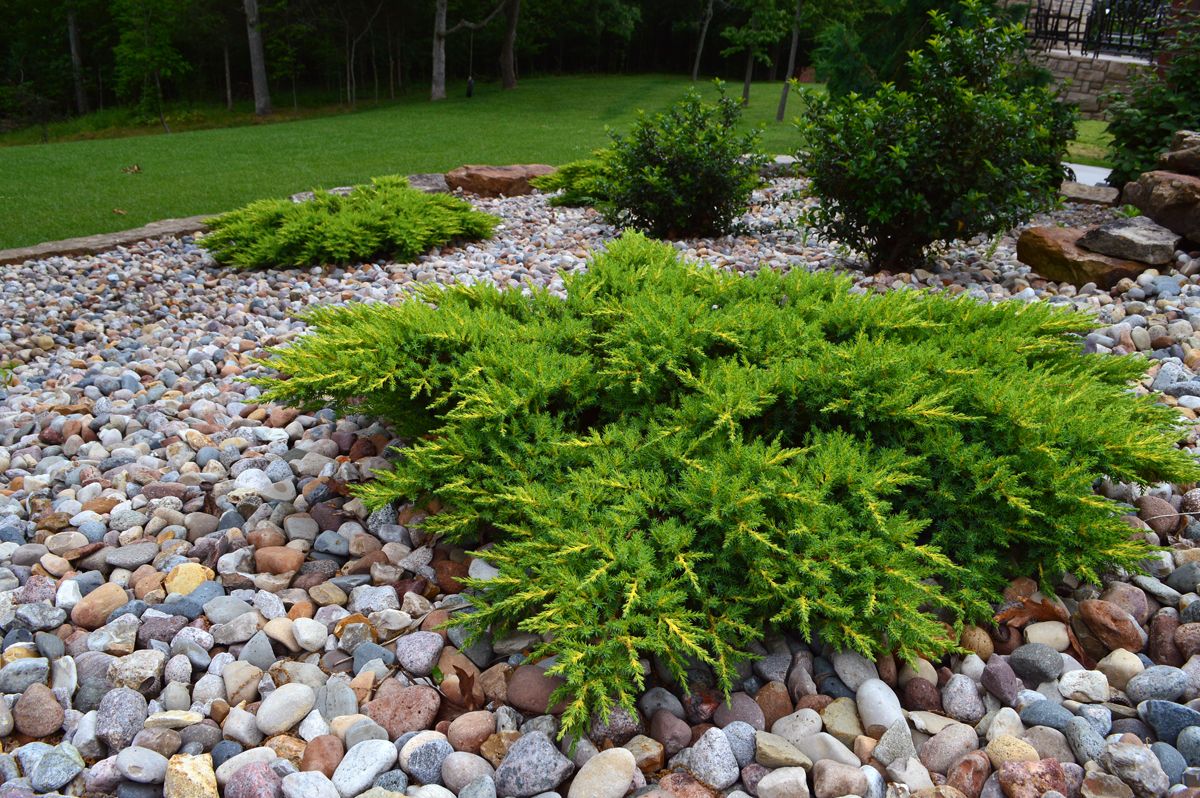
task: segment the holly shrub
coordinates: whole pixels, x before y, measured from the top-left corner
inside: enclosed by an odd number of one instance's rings
[[[820,201],[809,222],[821,234],[868,256],[871,268],[907,269],[920,263],[927,247],[935,242],[1005,231],[1054,203],[1062,173],[1060,162],[1074,129],[1075,109],[1059,104],[1050,89],[1031,81],[1024,56],[1026,41],[1022,26],[1002,23],[985,12],[976,0],[963,3],[962,24],[951,25],[943,14],[931,14],[935,34],[922,50],[910,54],[911,89],[905,91],[885,83],[869,98],[852,93],[843,98],[812,97],[800,122],[805,144],[798,156]]]
[[[610,157],[606,159],[600,183],[601,197],[606,201],[599,206],[612,223],[645,231],[658,238],[674,238],[721,235],[730,231],[734,221],[746,210],[752,190],[760,183],[759,170],[766,160],[758,151],[759,131],[737,133],[742,107],[719,86],[719,97],[715,103],[706,103],[694,88],[668,110],[649,117],[641,111],[633,130],[627,135],[613,134]]]
[[[1126,388],[1146,367],[1142,359],[1083,354],[1078,337],[1093,321],[1042,303],[986,304],[912,292],[863,295],[843,276],[765,270],[745,277],[686,262],[671,246],[629,233],[592,258],[586,273],[566,277],[565,301],[542,291],[501,291],[490,284],[419,287],[410,302],[323,307],[306,316],[312,330],[266,362],[283,375],[257,378],[267,401],[382,416],[409,442],[389,470],[357,490],[372,509],[399,502],[445,508],[424,520],[425,531],[465,545],[494,544],[480,554],[500,570],[491,581],[468,580],[475,612],[455,616],[474,633],[515,628],[544,636],[530,656],[556,658],[549,672],[563,676],[564,728],[570,734],[617,702],[630,709],[643,684],[642,658],[656,658],[685,685],[692,663],[704,663],[726,691],[736,680],[736,665],[771,629],[792,631],[864,653],[938,656],[953,648],[962,622],[987,619],[1009,577],[1072,574],[1093,582],[1110,567],[1135,568],[1149,548],[1121,518],[1127,508],[1092,492],[1098,478],[1144,483],[1195,480],[1200,472],[1190,454],[1174,446],[1180,430],[1176,412]]]

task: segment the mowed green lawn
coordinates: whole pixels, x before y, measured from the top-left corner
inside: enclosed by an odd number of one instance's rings
[[[477,86],[476,96],[468,101],[456,85],[449,100],[432,104],[422,97],[381,108],[293,122],[115,139],[0,147],[0,248],[130,228],[153,220],[226,211],[253,199],[362,182],[379,175],[445,171],[465,163],[561,163],[584,156],[608,140],[605,129],[627,130],[638,109],[664,109],[691,84],[679,76],[648,76],[579,76],[530,79],[508,93],[492,85]],[[791,152],[799,137],[790,121],[777,125],[774,116],[782,84],[755,84],[745,122],[769,124],[763,143],[769,152]],[[795,94],[789,102],[789,119],[800,106]],[[715,92],[710,83],[701,85],[706,94]],[[137,164],[139,172],[122,171]],[[735,95],[741,86],[728,86]]]
[[[0,147],[0,249],[129,228],[159,219],[222,212],[261,197],[283,196],[308,189],[360,183],[378,175],[445,171],[465,163],[561,163],[584,156],[609,140],[605,128],[627,131],[638,109],[662,110],[686,91],[691,82],[677,76],[578,76],[528,79],[515,91],[503,92],[494,84],[479,85],[474,98],[465,99],[462,86],[452,86],[450,100],[428,103],[423,93],[387,106],[284,123],[243,126],[170,134]],[[791,121],[804,99],[793,93],[785,123],[774,122],[782,83],[755,83],[743,123],[764,126],[763,149],[771,153],[791,153],[800,139]],[[1087,163],[1100,163],[1104,123],[1088,123],[1068,157]],[[711,82],[699,86],[708,95],[716,94]],[[729,84],[728,91],[738,96],[741,86]],[[804,86],[801,92],[820,91],[820,87]]]

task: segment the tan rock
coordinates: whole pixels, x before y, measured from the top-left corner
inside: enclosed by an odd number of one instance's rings
[[[1123,195],[1126,202],[1135,206],[1154,221],[1178,234],[1193,240],[1200,240],[1200,177],[1164,171],[1151,171],[1141,175],[1137,181],[1126,184]]]
[[[1018,260],[1029,266],[1039,275],[1049,280],[1069,283],[1079,287],[1091,282],[1106,290],[1124,278],[1134,279],[1151,266],[1139,262],[1113,258],[1084,249],[1076,244],[1085,231],[1077,228],[1046,226],[1028,228],[1021,233],[1017,245]]]
[[[174,798],[218,798],[218,787],[211,755],[207,753],[193,756],[182,754],[173,755],[168,762],[164,786],[164,795]]]
[[[112,612],[128,603],[129,599],[124,589],[116,583],[108,582],[93,590],[81,599],[71,611],[71,620],[75,625],[88,629],[96,629],[105,624],[108,617]]]
[[[1036,750],[1029,744],[1011,735],[1000,735],[989,743],[985,750],[993,767],[998,771],[1005,762],[1038,762],[1040,758]]]
[[[193,592],[203,582],[214,578],[214,572],[210,569],[197,563],[184,563],[174,567],[165,578],[164,585],[169,593],[177,593],[183,595],[187,595]]]
[[[542,164],[523,164],[503,166],[467,165],[456,168],[446,174],[446,181],[451,190],[459,189],[484,196],[517,196],[531,193],[533,189],[530,180],[535,177],[550,174],[556,171],[554,167]]]

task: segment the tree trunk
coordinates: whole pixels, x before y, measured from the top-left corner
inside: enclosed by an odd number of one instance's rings
[[[76,21],[75,8],[69,5],[67,13],[68,37],[69,41],[72,75],[74,86],[75,99],[77,114],[82,115],[88,113],[88,101],[83,79],[83,68],[78,26]]]
[[[231,66],[228,42],[223,47],[226,103],[227,110],[232,112],[234,108],[231,75]]]
[[[261,117],[272,113],[268,81],[257,0],[243,0],[247,24],[247,32],[251,65],[251,73],[255,103],[255,113]]]
[[[754,54],[752,50],[747,48],[747,58],[745,75],[742,96],[742,105],[746,107],[749,103],[752,78],[753,78],[754,60]]]
[[[792,80],[794,73],[799,39],[801,15],[801,5],[804,0],[797,0],[793,22],[791,42],[784,83],[776,116],[777,122],[783,122],[786,112],[786,107]]]
[[[691,79],[693,82],[697,81],[707,34],[713,13],[714,4],[714,0],[708,0],[700,31],[696,54],[692,70]]]
[[[435,15],[435,24],[433,42],[432,63],[431,101],[446,99],[445,74],[445,52],[447,0],[437,0]]]
[[[161,75],[159,70],[154,70],[154,81],[157,105],[158,115],[162,126],[165,132],[169,134],[171,131],[166,121],[163,106],[163,95],[161,81]]]
[[[370,39],[371,43],[371,61],[373,80],[374,103],[378,106],[379,100],[379,79],[377,59],[376,37],[372,34]]]
[[[507,89],[512,89],[516,87],[517,83],[515,64],[515,43],[520,6],[520,0],[508,0],[505,10],[506,16],[506,29],[500,57],[500,65],[502,80],[502,88]]]
[[[349,24],[347,21],[344,36],[346,58],[345,65],[345,80],[346,102],[352,109],[354,107],[353,80],[352,53],[352,47],[350,39],[350,31]]]
[[[389,99],[395,101],[395,68],[393,52],[393,42],[389,15],[385,20],[385,37],[388,68]]]

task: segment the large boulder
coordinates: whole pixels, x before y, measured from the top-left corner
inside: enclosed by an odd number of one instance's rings
[[[1078,241],[1078,246],[1111,257],[1138,261],[1153,265],[1167,264],[1174,260],[1176,249],[1181,240],[1179,235],[1144,216],[1116,220],[1087,231]]]
[[[517,196],[531,193],[533,189],[530,180],[535,177],[549,174],[556,171],[554,167],[542,164],[519,164],[505,166],[467,165],[459,167],[446,174],[446,182],[452,191],[457,189],[483,196]]]
[[[1169,151],[1159,157],[1159,166],[1162,170],[1194,176],[1200,176],[1200,132],[1190,131],[1178,131],[1174,136]]]
[[[1127,184],[1124,190],[1125,200],[1136,207],[1156,222],[1189,239],[1200,242],[1200,177],[1156,170],[1142,174],[1137,180]]]
[[[1039,275],[1053,281],[1070,283],[1079,287],[1091,282],[1107,290],[1125,277],[1134,278],[1151,266],[1146,263],[1110,257],[1081,248],[1077,243],[1084,233],[1080,229],[1049,226],[1029,228],[1021,233],[1017,246],[1018,259],[1029,266]]]

